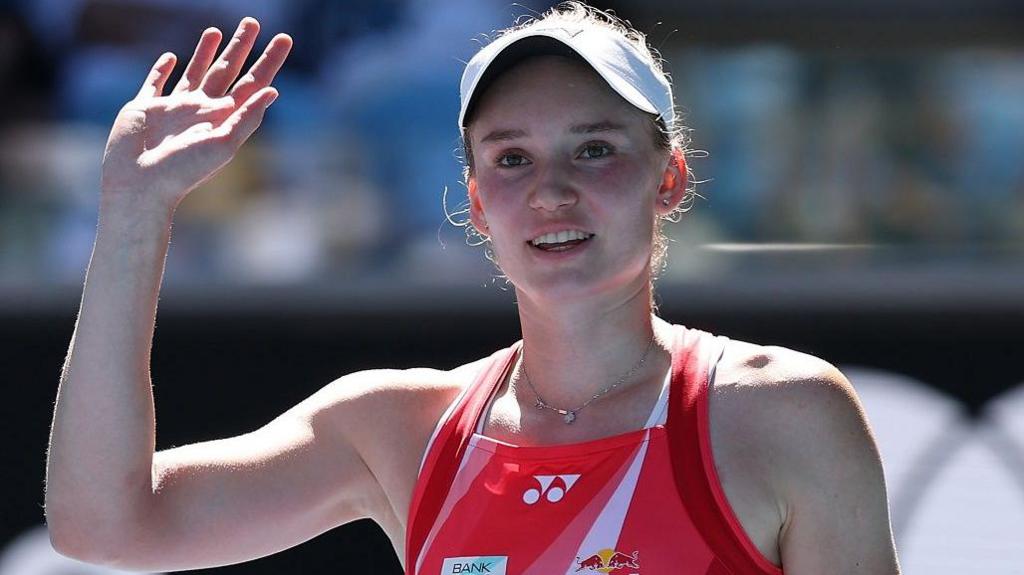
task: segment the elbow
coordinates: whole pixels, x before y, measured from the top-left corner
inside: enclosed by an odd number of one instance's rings
[[[137,497],[130,497],[130,490],[121,490],[118,496],[112,496],[108,493],[79,489],[56,489],[60,486],[55,482],[47,485],[45,496],[45,519],[51,545],[56,552],[69,558],[88,563],[122,569],[131,568],[129,564],[148,540],[148,525],[141,521],[139,510],[145,501]]]
[[[50,542],[54,550],[63,556],[80,561],[96,564],[109,564],[108,558],[101,548],[89,537],[87,532],[47,519],[47,526]]]
[[[90,513],[86,510],[48,507],[46,511],[46,524],[51,546],[59,554],[78,561],[124,571],[164,571],[166,566],[160,561],[162,549],[158,542],[161,538],[153,535],[150,525],[142,523],[125,515],[117,516]]]
[[[101,523],[91,523],[57,511],[47,509],[46,522],[51,546],[59,554],[72,559],[92,564],[116,567],[123,565],[124,561],[122,545],[117,544],[117,534],[111,534],[109,529],[104,529]]]

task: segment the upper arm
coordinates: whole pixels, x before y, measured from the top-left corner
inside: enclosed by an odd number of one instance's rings
[[[122,557],[118,562],[133,568],[172,570],[235,563],[274,553],[309,539],[333,527],[374,513],[383,497],[378,482],[363,460],[353,429],[371,427],[382,419],[367,416],[366,404],[388,389],[399,371],[360,372],[340,378],[256,431],[232,438],[193,444],[156,453],[153,464],[153,489],[132,525],[131,555]]]
[[[778,459],[773,466],[774,483],[785,508],[786,518],[780,534],[780,551],[786,575],[866,573],[891,575],[899,572],[892,535],[881,459],[862,407],[850,383],[835,367],[815,358],[798,353],[797,376],[781,384],[774,418],[778,426],[771,448]]]

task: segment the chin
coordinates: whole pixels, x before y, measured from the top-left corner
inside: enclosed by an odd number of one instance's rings
[[[616,274],[612,276],[599,276],[580,270],[565,270],[559,274],[545,274],[549,277],[532,277],[525,280],[509,276],[517,294],[517,300],[521,302],[525,300],[548,304],[567,304],[578,303],[592,299],[611,299],[618,300],[627,299],[637,294],[649,285],[650,275],[649,268],[645,274]]]

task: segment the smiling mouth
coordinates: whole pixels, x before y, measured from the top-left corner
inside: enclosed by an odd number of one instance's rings
[[[574,237],[564,239],[560,238],[541,238],[527,243],[536,249],[548,252],[558,252],[571,250],[593,238],[595,234],[581,234]],[[562,239],[562,241],[557,240]]]

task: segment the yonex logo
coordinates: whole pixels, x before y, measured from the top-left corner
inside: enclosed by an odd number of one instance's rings
[[[581,475],[579,474],[566,474],[564,475],[536,475],[532,477],[538,482],[539,490],[536,486],[526,490],[523,494],[522,499],[527,505],[532,505],[538,502],[543,495],[551,504],[560,501],[564,496],[572,487]]]

